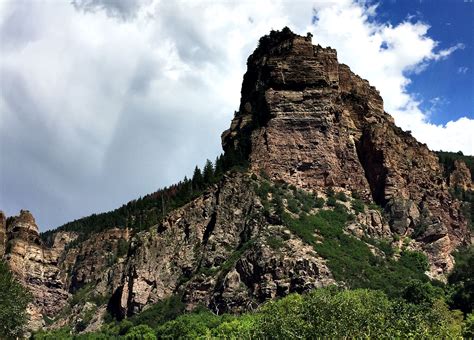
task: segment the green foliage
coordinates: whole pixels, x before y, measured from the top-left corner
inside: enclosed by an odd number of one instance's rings
[[[218,327],[221,323],[221,317],[209,312],[202,312],[198,313],[186,314],[157,327],[156,332],[159,339],[195,339],[201,337],[207,337],[211,335],[211,329]]]
[[[203,169],[203,179],[204,183],[213,183],[214,181],[214,175],[215,177],[214,168],[212,163],[208,158]]]
[[[24,326],[27,321],[26,307],[31,300],[31,296],[27,290],[14,278],[6,263],[0,260],[0,338],[15,338],[22,335]]]
[[[355,199],[351,202],[351,206],[353,210],[354,210],[357,215],[364,212],[365,206],[363,202],[359,199]]]
[[[280,236],[274,235],[268,235],[266,239],[267,243],[271,248],[275,250],[279,250],[284,246],[284,242],[282,238]]]
[[[337,202],[336,198],[333,196],[329,196],[326,202],[327,205],[331,207],[332,207],[336,206]]]
[[[449,303],[452,308],[459,309],[466,314],[473,312],[474,302],[474,246],[471,245],[470,247],[459,251],[455,256],[455,266],[448,278],[448,282],[450,285],[450,293]]]
[[[317,197],[315,201],[315,208],[322,208],[326,202],[325,202],[324,198],[320,197]]]
[[[292,294],[280,300],[267,303],[257,313],[256,338],[283,339],[346,338],[453,338],[460,336],[461,328],[461,321],[458,314],[449,311],[443,302],[435,302],[432,307],[421,305],[415,305],[397,300],[390,300],[383,292],[366,290],[343,291],[333,288],[315,290],[303,296]]]
[[[420,252],[404,250],[401,254],[400,261],[399,259],[400,264],[417,272],[424,272],[428,270],[429,268],[429,263],[428,259],[426,255]]]
[[[454,168],[454,164],[455,160],[459,159],[463,161],[467,166],[470,170],[471,178],[474,182],[474,156],[464,156],[461,151],[456,153],[452,152],[448,152],[438,151],[436,153],[439,159],[440,164],[442,164],[444,169],[444,174],[446,178],[449,178],[449,175],[453,172]]]
[[[424,282],[429,279],[423,274],[427,264],[426,256],[420,253],[410,252],[404,252],[399,262],[389,257],[394,253],[392,247],[385,241],[374,241],[373,244],[381,248],[387,255],[386,259],[374,255],[366,243],[344,232],[344,227],[350,217],[344,206],[337,204],[333,210],[320,210],[316,215],[302,215],[297,220],[286,214],[282,214],[282,219],[289,229],[307,243],[312,244],[317,252],[327,260],[328,265],[336,280],[345,282],[352,288],[369,288],[382,290],[391,296],[400,296],[401,291],[410,279],[417,279]]]
[[[119,239],[117,247],[117,257],[122,257],[128,254],[129,243],[125,239],[121,238],[122,239]]]
[[[157,338],[153,329],[146,325],[139,325],[133,327],[129,329],[125,336],[125,339],[136,340],[156,340]]]
[[[35,340],[71,340],[74,338],[72,334],[71,329],[68,327],[64,327],[58,329],[46,331],[42,330],[33,334],[32,337]]]
[[[297,200],[293,198],[291,198],[287,200],[287,206],[288,210],[296,214],[299,213],[300,209],[299,210],[299,205]]]
[[[419,280],[410,280],[405,286],[401,296],[406,300],[411,303],[418,304],[427,304],[431,305],[435,300],[443,298],[443,291],[441,288],[433,286],[430,282],[423,282]]]
[[[471,314],[468,314],[463,324],[463,335],[465,339],[474,339],[474,314],[470,313]]]
[[[348,199],[345,193],[343,192],[337,192],[335,196],[336,199],[343,202],[347,202],[348,200]]]
[[[134,316],[129,320],[133,325],[137,325],[144,324],[154,328],[158,325],[170,320],[172,320],[184,313],[185,305],[181,300],[181,296],[177,295],[174,295],[155,304],[141,313]]]

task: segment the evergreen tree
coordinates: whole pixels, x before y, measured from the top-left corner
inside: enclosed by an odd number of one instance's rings
[[[203,171],[203,180],[205,185],[209,185],[209,184],[213,183],[214,179],[214,168],[212,162],[208,159],[207,158]]]
[[[195,191],[198,191],[203,189],[203,176],[200,169],[196,166],[193,175],[192,182],[192,186]]]

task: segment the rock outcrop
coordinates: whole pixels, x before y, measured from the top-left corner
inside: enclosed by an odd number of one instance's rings
[[[260,45],[248,59],[248,70],[244,77],[240,107],[233,120],[230,128],[222,136],[224,150],[229,153],[236,153],[248,159],[253,172],[265,172],[274,180],[282,180],[308,190],[330,187],[351,190],[366,199],[381,205],[390,215],[392,232],[402,235],[415,235],[430,258],[432,265],[431,271],[434,276],[445,274],[453,267],[453,260],[450,254],[458,245],[468,242],[467,224],[460,212],[460,203],[449,194],[437,156],[413,137],[396,126],[392,117],[384,112],[382,99],[378,91],[365,80],[351,72],[348,66],[338,63],[336,50],[312,45],[311,36],[301,37],[284,28],[282,32],[273,32],[260,40]]]
[[[287,251],[276,251],[267,245],[268,236],[275,233],[274,228],[283,228],[267,224],[260,201],[252,188],[252,183],[247,175],[231,174],[199,198],[170,214],[157,228],[141,234],[133,240],[130,248],[128,261],[122,283],[113,293],[110,305],[118,317],[135,314],[146,306],[174,294],[183,294],[184,301],[190,309],[200,304],[209,306],[216,311],[242,311],[273,297],[282,296],[294,291],[304,291],[312,288],[335,283],[322,258],[309,246],[294,238],[288,240]]]
[[[454,168],[453,172],[449,175],[449,184],[451,188],[455,189],[457,188],[466,191],[470,190],[474,190],[474,186],[472,180],[470,171],[466,164],[461,160],[454,160]]]
[[[30,211],[22,210],[18,216],[10,220],[7,226],[7,249],[4,258],[15,275],[29,290],[33,296],[33,301],[29,307],[29,313],[31,317],[30,328],[37,329],[43,326],[43,316],[54,317],[65,305],[69,295],[64,284],[64,277],[59,269],[58,262],[64,248],[60,248],[54,247],[50,248],[43,246],[36,223]]]

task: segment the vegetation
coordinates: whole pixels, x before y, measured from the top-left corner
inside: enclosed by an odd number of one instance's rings
[[[25,324],[27,320],[26,308],[28,303],[31,301],[31,296],[27,291],[13,276],[6,263],[0,260],[0,339],[7,339],[19,337],[23,334]]]
[[[453,172],[454,168],[454,164],[455,160],[462,160],[467,166],[470,170],[471,174],[471,179],[474,180],[474,156],[466,156],[460,151],[456,153],[450,152],[438,151],[436,153],[439,159],[439,163],[443,165],[445,177],[448,178],[451,173]]]
[[[239,316],[225,314],[217,315],[207,310],[201,309],[195,312],[183,314],[172,320],[164,321],[157,313],[155,323],[135,325],[131,320],[108,324],[99,332],[76,336],[71,336],[67,329],[35,334],[33,339],[186,339],[252,339],[337,338],[459,338],[464,330],[465,334],[471,330],[472,318],[463,323],[461,314],[450,310],[442,300],[434,300],[429,303],[422,302],[417,304],[398,299],[391,299],[383,292],[364,289],[350,290],[342,290],[336,287],[329,287],[312,291],[304,295],[292,294],[276,301],[267,302],[254,312],[249,312]]]
[[[459,309],[466,314],[473,313],[474,303],[474,246],[470,246],[469,248],[460,251],[455,255],[456,265],[448,278],[449,288],[449,303],[452,309]]]

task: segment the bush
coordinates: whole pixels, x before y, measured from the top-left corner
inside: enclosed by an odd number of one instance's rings
[[[71,334],[71,329],[68,327],[64,327],[58,329],[47,331],[42,330],[33,334],[32,337],[35,340],[55,340],[59,339],[64,340],[71,340],[74,338]]]
[[[348,199],[347,198],[346,194],[343,192],[339,192],[337,193],[336,194],[336,199],[343,202],[347,202]]]
[[[428,270],[429,268],[429,262],[427,256],[423,253],[414,251],[410,251],[406,250],[401,253],[400,261],[401,264],[408,268],[410,268],[414,270],[415,271],[419,271],[423,272]]]
[[[293,213],[298,214],[300,210],[298,205],[298,201],[296,199],[290,198],[289,200],[288,198],[287,205],[288,209]]]
[[[317,197],[315,201],[315,208],[322,208],[326,202],[325,202],[324,198],[320,197]]]
[[[129,329],[125,336],[125,339],[136,340],[156,340],[157,338],[155,334],[154,333],[153,329],[146,325],[139,325],[133,327]]]
[[[186,339],[202,337],[207,337],[211,334],[211,330],[219,326],[222,318],[210,312],[201,312],[199,313],[195,313],[185,314],[171,321],[166,322],[156,328],[158,338],[163,339]]]
[[[327,205],[331,207],[334,207],[337,203],[336,199],[334,198],[336,197],[330,196],[329,196],[326,202]]]
[[[357,215],[364,212],[365,205],[364,204],[361,200],[357,199],[356,199],[352,201],[351,206],[353,210],[354,210]]]

